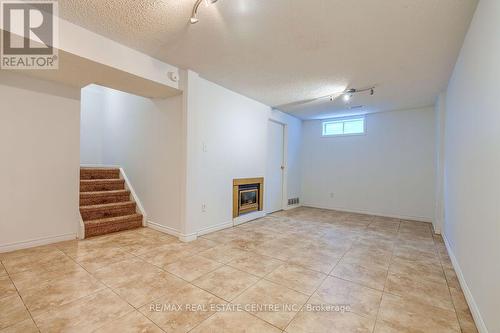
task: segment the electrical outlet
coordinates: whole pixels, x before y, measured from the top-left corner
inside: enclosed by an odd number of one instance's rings
[[[334,198],[334,196],[335,196],[333,192],[330,193],[330,198]]]
[[[208,148],[206,143],[203,143],[202,148],[203,152],[206,152],[204,153],[208,152]]]
[[[206,204],[202,204],[202,209],[201,207],[202,211],[202,212],[206,212],[207,205]]]

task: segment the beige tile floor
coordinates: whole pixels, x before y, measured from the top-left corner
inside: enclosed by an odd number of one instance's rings
[[[206,235],[191,243],[182,243],[172,237],[147,228],[79,241],[72,241],[9,253],[0,254],[0,332],[282,332],[346,332],[400,333],[408,332],[477,332],[442,239],[432,234],[430,224],[310,208],[299,208],[286,212],[282,212],[233,228]]]

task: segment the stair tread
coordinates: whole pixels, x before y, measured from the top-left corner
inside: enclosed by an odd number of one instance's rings
[[[110,190],[108,191],[100,191],[82,192],[80,193],[80,197],[86,197],[105,196],[119,195],[126,194],[130,194],[130,190]]]
[[[124,207],[133,205],[137,204],[133,201],[126,201],[122,202],[110,203],[104,204],[90,205],[80,206],[80,210],[95,210],[111,208]]]
[[[124,179],[116,179],[111,178],[107,179],[81,179],[80,182],[85,183],[89,183],[89,184],[93,183],[97,183],[114,182],[124,182]]]
[[[141,218],[142,220],[142,214],[130,214],[132,215],[127,215],[115,217],[99,219],[83,221],[85,225],[102,224],[107,223],[118,222],[126,220],[132,220],[130,219]]]

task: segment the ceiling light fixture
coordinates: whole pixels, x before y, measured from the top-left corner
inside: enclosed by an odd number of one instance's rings
[[[330,102],[335,102],[342,97],[346,104],[348,104],[353,101],[353,97],[357,94],[362,93],[369,93],[370,96],[374,96],[376,87],[372,85],[371,87],[359,89],[349,88],[351,89],[346,89],[331,94],[313,98],[305,100],[302,100],[282,105],[274,106],[274,108],[281,109],[290,108],[294,108],[305,105],[315,103],[319,103],[324,102],[328,98]],[[356,104],[353,108],[357,108]]]
[[[365,92],[370,92],[370,96],[373,96],[375,92],[375,87],[369,87],[371,88],[359,89],[355,89],[353,88],[346,90],[342,93],[344,102],[347,103],[349,103],[354,94]]]
[[[203,1],[208,5],[216,3],[218,0],[196,0],[196,1],[193,8],[192,13],[190,20],[190,23],[193,24],[199,22],[198,15],[198,11],[199,7]]]

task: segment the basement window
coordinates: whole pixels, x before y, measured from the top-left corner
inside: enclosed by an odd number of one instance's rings
[[[331,136],[354,135],[365,134],[365,117],[357,117],[355,118],[348,118],[336,120],[326,121],[322,123],[322,136]]]

